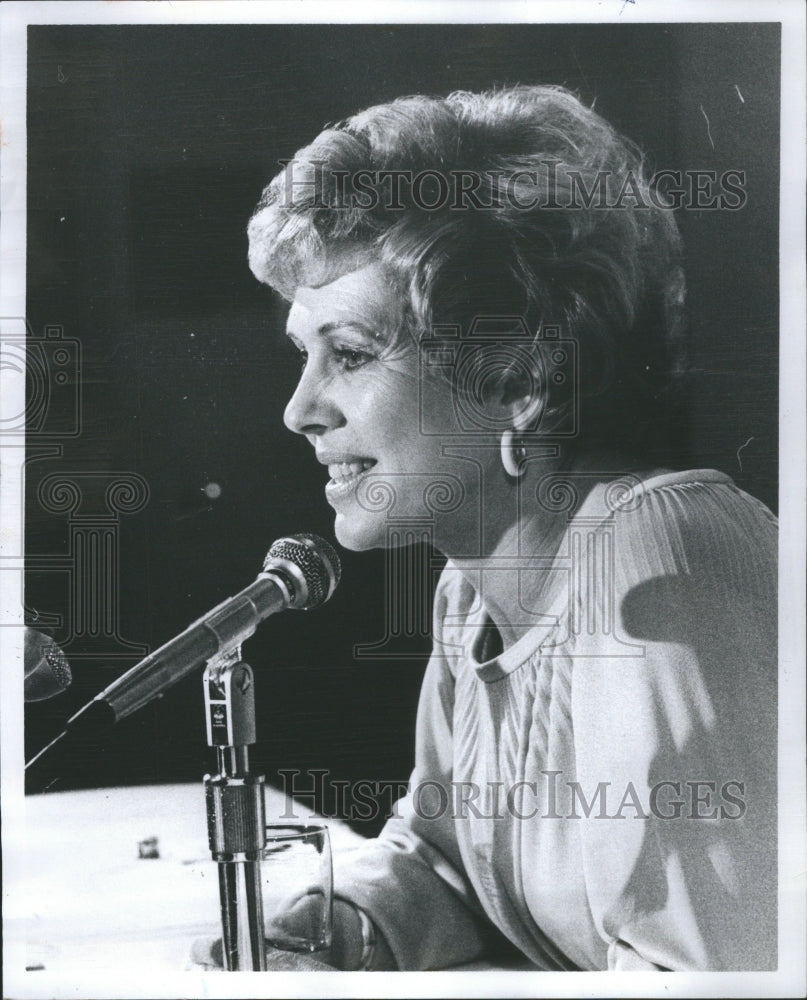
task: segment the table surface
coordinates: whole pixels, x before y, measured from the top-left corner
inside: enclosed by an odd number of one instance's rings
[[[26,891],[4,908],[4,933],[26,938],[26,967],[64,973],[148,968],[179,972],[186,967],[194,939],[220,935],[218,879],[208,846],[204,786],[199,784],[110,788],[27,796],[26,801]],[[328,819],[328,827],[334,852],[361,843],[363,838],[340,821]],[[266,786],[267,823],[279,820],[291,801],[286,795]],[[139,842],[156,836],[160,858],[139,858]],[[310,821],[308,808],[296,804],[297,823]]]

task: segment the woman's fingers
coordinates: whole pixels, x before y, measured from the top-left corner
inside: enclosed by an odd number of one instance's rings
[[[280,971],[334,971],[334,967],[323,962],[319,954],[316,958],[303,954],[268,947],[266,955],[267,970]]]
[[[199,967],[210,970],[223,970],[223,948],[221,938],[205,938],[195,940],[191,948],[189,963],[190,967]]]
[[[298,968],[311,970],[333,968],[322,963],[323,953],[318,953],[316,959],[284,949],[282,942],[302,942],[316,940],[321,936],[323,916],[321,896],[303,893],[284,898],[277,908],[265,914],[265,928],[267,939],[267,964],[269,968],[282,969]],[[214,970],[223,968],[223,947],[221,938],[198,938],[192,945],[189,961],[189,967]]]

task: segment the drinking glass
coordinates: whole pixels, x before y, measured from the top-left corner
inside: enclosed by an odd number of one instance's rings
[[[332,901],[333,883],[331,853],[328,831],[326,826],[274,825],[266,826],[266,844],[262,853],[261,875],[266,944],[278,949],[321,957],[331,947],[332,925]]]

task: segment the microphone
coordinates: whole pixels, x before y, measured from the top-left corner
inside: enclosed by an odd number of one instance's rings
[[[72,675],[66,656],[59,646],[48,636],[31,628],[26,626],[24,632],[24,699],[26,703],[48,699],[64,691],[72,682]]]
[[[252,635],[262,620],[287,608],[309,610],[318,607],[331,597],[340,579],[341,567],[337,553],[329,543],[313,534],[299,534],[274,541],[255,581],[237,594],[225,600],[113,682],[69,720],[64,731],[26,764],[26,774],[67,737],[84,741],[131,714],[178,682],[200,665],[215,657],[231,652]]]

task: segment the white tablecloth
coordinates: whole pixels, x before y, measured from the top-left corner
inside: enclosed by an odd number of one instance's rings
[[[26,966],[69,975],[84,971],[115,970],[118,975],[144,968],[182,971],[195,938],[220,934],[218,876],[208,848],[204,788],[201,781],[197,784],[102,789],[31,796],[26,799],[26,893],[10,902],[4,913],[5,934],[24,935],[27,941]],[[334,851],[359,843],[363,839],[338,820],[327,820]],[[278,821],[290,801],[279,791],[266,787],[267,822]],[[138,858],[139,841],[158,838],[159,859]],[[296,805],[297,822],[310,821],[308,807]]]

